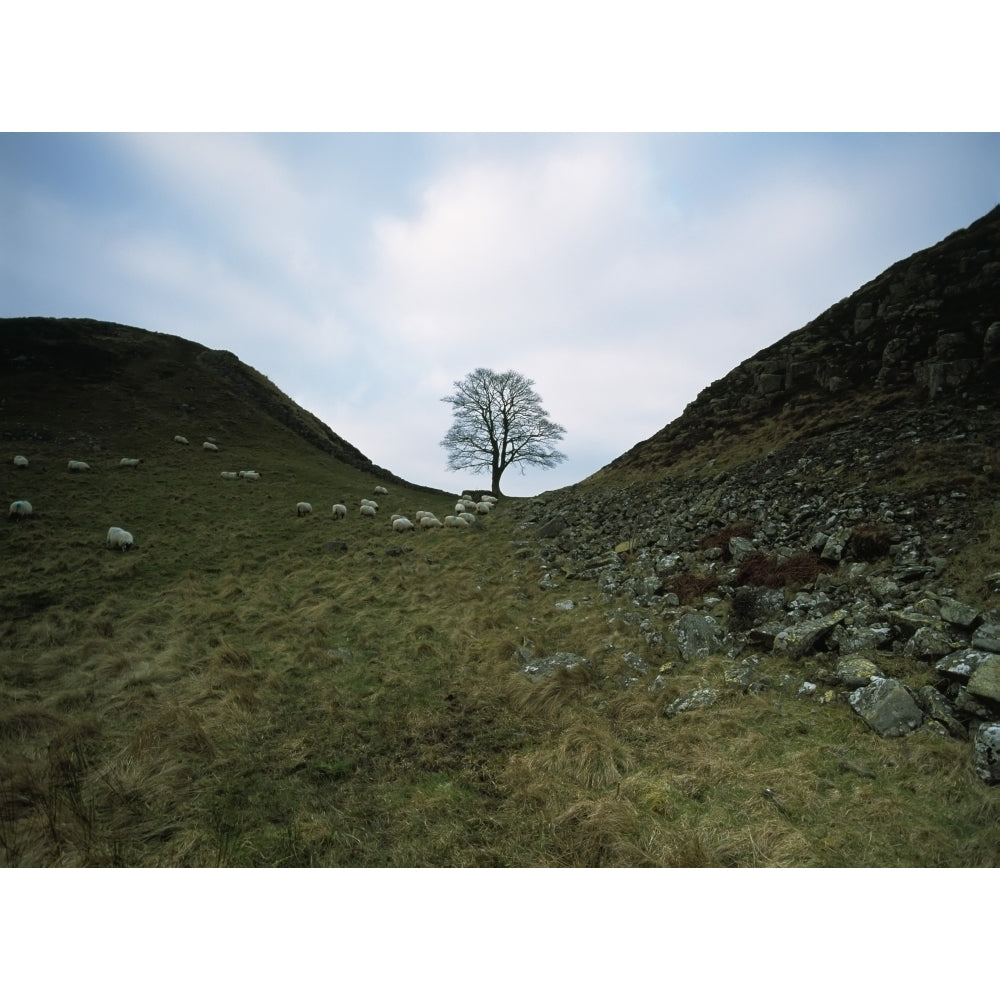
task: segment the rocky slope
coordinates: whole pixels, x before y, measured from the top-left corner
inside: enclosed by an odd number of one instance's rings
[[[563,575],[593,579],[615,616],[623,616],[644,634],[653,658],[663,664],[656,678],[648,665],[622,664],[621,682],[656,684],[673,663],[721,655],[729,682],[751,692],[783,685],[822,704],[844,701],[881,735],[896,736],[931,725],[948,738],[972,738],[975,770],[985,780],[1000,781],[1000,460],[1000,207],[968,228],[888,269],[884,274],[704,390],[677,420],[578,486],[543,496],[524,508],[523,551],[541,560],[541,587],[555,586]],[[676,712],[708,703],[716,693],[705,687],[670,707]]]

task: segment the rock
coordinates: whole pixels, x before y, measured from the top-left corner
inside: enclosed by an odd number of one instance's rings
[[[941,603],[940,615],[945,621],[963,628],[971,628],[979,618],[980,614],[976,609],[949,598],[944,598]]]
[[[562,516],[557,515],[544,523],[536,529],[536,536],[541,539],[558,537],[561,534],[568,528],[568,524]]]
[[[854,654],[849,654],[838,658],[835,676],[837,681],[846,686],[853,689],[865,686],[875,677],[883,677],[882,671],[875,663],[861,656]]]
[[[881,737],[902,736],[918,728],[924,722],[924,714],[908,689],[900,681],[890,678],[873,678],[870,684],[855,691],[849,696],[849,702],[856,713]]]
[[[968,693],[978,698],[986,698],[1000,704],[1000,656],[991,654],[978,664],[973,671],[967,685]]]
[[[584,657],[568,652],[559,652],[543,657],[536,657],[525,663],[522,669],[524,674],[534,681],[551,675],[561,670],[570,671],[589,666],[589,661]]]
[[[1000,626],[994,625],[984,624],[977,629],[972,637],[972,643],[973,647],[995,653],[1000,653]]]
[[[934,667],[937,672],[953,677],[963,679],[968,679],[979,665],[994,659],[1000,667],[1000,656],[980,650],[968,649],[962,649],[949,654],[941,659]]]
[[[784,629],[774,637],[773,651],[794,658],[798,658],[811,651],[821,638],[846,618],[846,612],[839,610],[820,618],[810,620]]]
[[[664,716],[669,718],[694,709],[707,707],[715,703],[718,697],[718,692],[709,686],[695,690],[675,700],[664,711]]]
[[[928,685],[920,690],[919,694],[921,703],[924,709],[929,716],[943,725],[951,736],[960,739],[965,739],[968,735],[967,729],[955,716],[956,707],[946,698],[932,686]]]
[[[673,630],[681,655],[687,662],[704,658],[721,650],[723,635],[718,621],[712,616],[689,613],[681,616],[675,624]]]
[[[557,610],[569,611],[573,610],[575,606],[573,600],[563,600],[555,603],[554,606]]]
[[[905,655],[924,660],[937,659],[962,648],[962,644],[953,639],[949,634],[936,625],[927,625],[919,627],[906,644],[904,650]]]
[[[991,784],[1000,783],[1000,723],[988,723],[979,726],[974,737],[973,758],[973,764],[976,774],[983,780]]]

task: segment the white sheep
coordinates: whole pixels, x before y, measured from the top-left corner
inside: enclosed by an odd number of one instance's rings
[[[88,463],[82,461],[70,460],[68,463],[68,471],[73,472],[86,472],[91,471]]]
[[[306,502],[298,502],[296,507],[297,511],[297,516],[302,516],[312,514],[312,505]]]
[[[368,499],[361,499],[361,506],[369,506],[373,508],[377,512],[379,508],[379,504],[375,501]]]
[[[179,435],[174,436],[174,441],[180,444],[187,445],[190,443],[186,437]]]
[[[247,470],[240,474],[245,481],[254,482],[259,481],[261,477],[259,473],[253,470]]]
[[[374,491],[376,495],[388,495],[388,489],[382,486],[377,486]]]
[[[367,503],[361,505],[360,510],[361,516],[374,517],[376,516],[377,512],[375,507]]]
[[[475,522],[475,516],[471,512],[467,511],[458,515],[459,518],[464,520],[470,525]]]
[[[415,514],[415,519],[418,524],[424,517],[434,517],[433,512],[422,510],[418,510]]]
[[[461,501],[455,504],[454,510],[456,514],[460,514],[466,511],[466,504]]]
[[[235,480],[239,477],[235,471],[222,471],[221,474],[221,478],[228,480]]]
[[[482,494],[480,498],[481,501],[484,501],[495,505],[498,501],[498,498],[488,494]]]
[[[344,519],[347,515],[347,509],[345,505],[340,503],[332,505],[332,511],[334,519]]]
[[[16,519],[20,520],[33,514],[33,509],[31,503],[25,500],[18,500],[11,503],[9,510],[9,519]]]
[[[138,467],[141,462],[141,459],[131,458],[121,458],[119,465],[122,467]]]
[[[217,452],[219,449],[217,445],[213,442],[205,440],[202,446],[204,450],[213,452]]]
[[[420,526],[425,529],[434,528],[439,528],[443,527],[442,523],[439,519],[432,515],[427,515],[419,519]]]
[[[492,505],[485,501],[481,501],[475,505],[475,512],[482,515],[488,515],[491,511]]]
[[[392,523],[392,530],[401,532],[406,531],[411,531],[415,530],[415,526],[410,520],[403,516],[395,517]]]
[[[117,548],[123,552],[128,550],[133,544],[133,538],[132,534],[119,527],[111,527],[108,532],[107,539],[107,547],[112,548]]]
[[[465,520],[460,516],[454,515],[449,515],[445,517],[444,526],[448,527],[469,528],[469,522]]]
[[[25,456],[21,455],[16,455],[13,460],[13,465],[18,468],[28,468],[29,464],[28,460]]]

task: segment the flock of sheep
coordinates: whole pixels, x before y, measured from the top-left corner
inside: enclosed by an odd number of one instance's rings
[[[131,548],[134,543],[133,535],[120,527],[112,526],[108,531],[106,543],[108,548],[116,548],[123,552]],[[11,503],[8,516],[10,520],[22,520],[33,515],[33,506],[28,500],[16,500]],[[70,460],[67,466],[67,471],[71,473],[82,473],[91,471],[90,465],[84,461]],[[15,455],[13,461],[14,468],[25,469],[29,468],[29,462],[26,456],[20,455]],[[142,459],[130,458],[122,458],[118,464],[122,467],[138,467]]]
[[[447,527],[467,529],[475,523],[476,515],[488,515],[498,501],[492,495],[484,495],[476,502],[467,494],[462,494],[455,506],[455,513],[441,520],[431,512],[419,509],[412,520],[396,512],[389,517],[392,530],[402,532],[415,530],[418,526],[425,529]],[[108,530],[106,546],[124,552],[131,548],[134,543],[133,535],[122,528],[113,526]],[[26,500],[16,500],[10,504],[9,519],[21,520],[34,514],[32,504]],[[254,470],[243,470],[238,472],[222,471],[222,479],[257,481],[262,477]],[[363,517],[376,517],[379,509],[378,501],[365,498],[361,500],[359,514]],[[91,472],[88,463],[71,459],[68,464],[69,473]],[[338,502],[331,507],[334,519],[347,518],[347,506]],[[302,501],[296,505],[297,517],[313,514],[312,504]],[[13,463],[16,468],[27,469],[30,463],[24,455],[15,455]],[[121,458],[120,467],[138,467],[142,460],[137,458]],[[217,452],[219,447],[211,438],[203,442],[203,450]],[[373,492],[378,496],[388,495],[387,487],[377,486]],[[187,438],[177,434],[174,439],[176,443],[185,445],[189,443]]]
[[[488,515],[498,501],[494,496],[483,495],[479,502],[475,501],[467,494],[462,494],[455,506],[455,514],[446,516],[443,521],[430,511],[418,510],[412,520],[404,515],[397,513],[390,515],[389,522],[393,530],[401,532],[414,531],[418,526],[425,529],[447,527],[467,528],[476,521],[476,515]],[[365,498],[360,501],[359,516],[375,518],[378,514],[379,506],[377,501]],[[347,508],[345,504],[338,503],[331,506],[334,519],[343,519],[347,517]],[[313,513],[312,505],[307,502],[298,502],[296,510],[298,516],[305,516]],[[377,486],[374,491],[376,495],[384,496],[388,494],[388,490],[382,486]]]

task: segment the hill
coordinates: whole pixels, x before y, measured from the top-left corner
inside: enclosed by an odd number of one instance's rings
[[[976,734],[1000,713],[990,650],[1000,619],[995,303],[1000,252],[996,213],[912,257],[706,389],[676,421],[576,487],[500,505],[469,529],[393,534],[384,504],[377,520],[360,517],[356,502],[382,485],[393,510],[448,512],[452,500],[392,477],[232,356],[175,338],[87,320],[0,320],[0,432],[10,453],[0,466],[4,496],[31,500],[36,514],[0,528],[0,859],[11,865],[674,865],[757,866],[996,865],[1000,800]],[[122,553],[103,545],[110,524],[133,531],[136,546]],[[260,482],[222,480],[221,470],[257,469]],[[90,474],[70,474],[69,459],[88,461]],[[333,520],[331,503],[346,503],[349,518]],[[313,503],[313,516],[296,517],[297,501]]]

